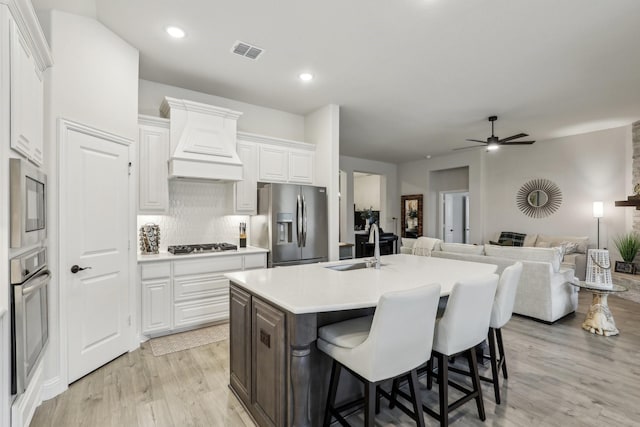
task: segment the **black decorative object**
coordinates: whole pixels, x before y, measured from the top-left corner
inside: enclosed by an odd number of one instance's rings
[[[554,213],[560,206],[562,202],[562,193],[556,184],[547,179],[533,179],[522,186],[518,192],[516,198],[516,202],[518,207],[524,214],[533,218],[544,218]]]
[[[636,272],[636,266],[633,262],[616,261],[615,266],[615,272],[625,273],[630,274],[635,274]]]

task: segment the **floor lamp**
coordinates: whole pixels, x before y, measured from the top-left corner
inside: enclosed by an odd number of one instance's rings
[[[597,219],[597,247],[599,250],[600,246],[600,220],[603,216],[604,211],[603,202],[601,201],[597,201],[593,202],[593,217]]]

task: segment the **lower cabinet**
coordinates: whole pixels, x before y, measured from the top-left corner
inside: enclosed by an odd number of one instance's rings
[[[232,285],[230,291],[230,318],[231,322],[230,361],[230,385],[261,426],[286,426],[286,385],[285,381],[286,357],[285,337],[286,317],[284,312]]]
[[[243,255],[159,261],[141,264],[140,271],[142,293],[141,316],[141,331],[143,335],[160,335],[197,326],[229,319],[229,282],[223,275],[227,272],[266,267],[266,253],[255,253]]]
[[[147,280],[142,280],[142,299],[143,303],[142,312],[142,330],[146,333],[150,333],[161,332],[167,330],[171,327],[171,295],[170,278],[166,278]]]

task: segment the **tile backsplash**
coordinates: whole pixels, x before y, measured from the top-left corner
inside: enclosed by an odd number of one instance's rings
[[[238,244],[239,240],[239,222],[246,222],[249,228],[249,216],[229,215],[232,210],[230,203],[233,185],[220,183],[183,180],[169,180],[169,215],[138,215],[137,220],[137,230],[143,224],[151,222],[160,225],[160,251],[166,251],[168,245],[191,244],[223,242]],[[247,233],[250,241],[251,232],[248,228]]]

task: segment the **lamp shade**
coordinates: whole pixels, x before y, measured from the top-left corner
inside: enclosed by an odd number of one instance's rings
[[[596,218],[602,218],[604,213],[604,205],[602,201],[597,201],[593,202],[593,217]]]

